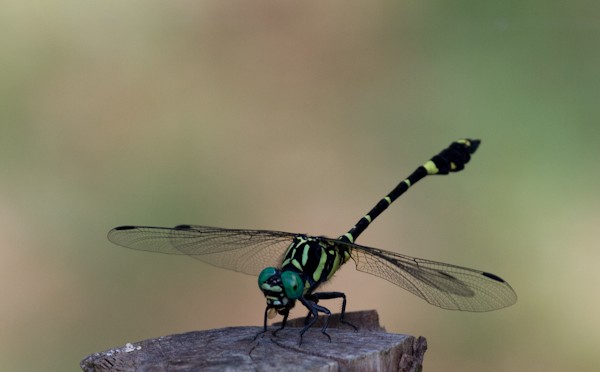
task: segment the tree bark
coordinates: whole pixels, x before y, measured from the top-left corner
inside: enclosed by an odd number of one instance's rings
[[[301,345],[299,332],[304,322],[303,318],[289,320],[286,328],[274,336],[271,331],[277,328],[270,327],[268,331],[254,339],[263,327],[233,327],[165,336],[138,342],[88,356],[79,364],[84,371],[261,371],[371,371],[375,370],[413,372],[422,370],[423,357],[427,347],[426,340],[422,337],[388,333],[380,326],[377,312],[372,310],[346,313],[346,319],[358,327],[358,332],[339,322],[339,314],[332,315],[327,333],[331,336],[331,342],[321,333],[319,324],[315,324],[304,336]]]

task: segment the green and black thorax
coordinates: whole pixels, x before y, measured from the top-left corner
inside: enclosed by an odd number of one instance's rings
[[[350,250],[345,246],[336,245],[329,241],[324,240],[318,237],[312,237],[304,235],[298,235],[294,240],[286,252],[282,264],[282,271],[292,270],[300,273],[304,283],[304,293],[311,293],[322,283],[330,279],[339,268],[339,267],[350,259]]]
[[[268,306],[278,309],[293,307],[297,298],[311,294],[318,288],[320,284],[330,279],[341,266],[350,259],[350,249],[346,246],[336,244],[323,238],[298,234],[293,240],[284,255],[280,270],[269,266],[259,274],[259,286],[265,295]]]

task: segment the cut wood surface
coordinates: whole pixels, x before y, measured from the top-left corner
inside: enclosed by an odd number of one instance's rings
[[[421,371],[424,353],[427,347],[426,340],[422,337],[388,333],[380,326],[377,311],[347,312],[346,319],[358,327],[358,332],[340,322],[337,314],[331,316],[328,332],[331,337],[331,343],[322,332],[318,323],[305,334],[301,345],[299,332],[304,322],[303,318],[289,320],[287,327],[275,336],[271,333],[277,326],[269,327],[268,331],[254,340],[257,333],[261,331],[263,327],[233,327],[171,335],[127,344],[121,347],[90,355],[80,362],[81,368],[86,371],[298,371]]]

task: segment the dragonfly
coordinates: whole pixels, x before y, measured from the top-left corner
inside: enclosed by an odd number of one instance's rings
[[[252,275],[258,276],[258,286],[266,300],[262,330],[256,337],[266,332],[268,320],[280,315],[283,319],[279,328],[274,331],[275,335],[285,327],[291,309],[299,302],[308,310],[303,327],[300,331],[300,343],[305,332],[312,327],[320,315],[325,317],[321,331],[331,341],[327,332],[330,310],[320,304],[320,300],[342,299],[340,321],[355,329],[354,325],[344,319],[346,308],[346,295],[342,292],[330,291],[324,292],[316,290],[329,280],[346,263],[352,259],[357,270],[380,277],[408,291],[435,306],[446,309],[479,312],[495,310],[513,305],[517,299],[517,295],[509,284],[499,276],[488,272],[409,256],[398,253],[356,244],[356,240],[367,227],[400,196],[421,179],[433,175],[445,175],[463,170],[480,144],[480,139],[461,139],[454,142],[415,170],[383,198],[346,233],[336,238],[269,230],[237,229],[192,225],[179,225],[172,228],[144,226],[119,226],[109,231],[108,239],[115,244],[136,250],[189,256],[214,266]]]

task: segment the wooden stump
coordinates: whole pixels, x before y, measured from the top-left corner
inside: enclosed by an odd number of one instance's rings
[[[274,337],[271,332],[276,327],[270,327],[268,332],[253,340],[262,327],[233,327],[165,336],[133,343],[86,357],[79,365],[85,371],[275,371],[374,371],[421,371],[424,353],[427,347],[426,340],[422,337],[388,333],[380,326],[377,311],[372,311],[346,313],[346,319],[358,327],[358,332],[339,322],[339,315],[331,315],[329,331],[332,343],[321,332],[318,324],[305,333],[302,344],[299,346],[299,331],[305,319],[301,318],[288,321],[288,326]]]

